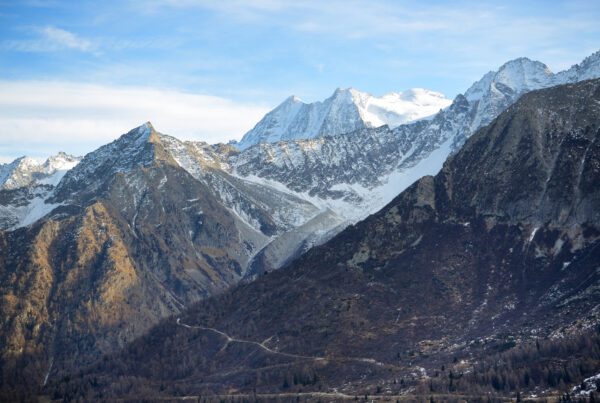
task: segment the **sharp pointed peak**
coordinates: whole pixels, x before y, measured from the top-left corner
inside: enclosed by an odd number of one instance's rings
[[[130,130],[119,138],[128,141],[134,141],[137,143],[142,144],[148,142],[156,141],[158,137],[158,133],[153,126],[150,121],[148,121]]]
[[[353,87],[337,87],[334,92],[333,95],[339,94],[343,94],[350,93],[350,94],[355,93],[359,93],[360,91]]]
[[[43,162],[43,166],[47,169],[63,169],[65,168],[70,169],[82,160],[82,157],[69,154],[62,151],[55,154],[50,156]]]
[[[364,97],[368,97],[372,95],[362,92],[352,87],[338,87],[328,99],[329,100],[347,100],[353,103],[357,99]]]
[[[298,103],[303,102],[298,96],[294,95],[291,95],[285,99],[284,102]]]
[[[38,159],[28,156],[20,156],[12,162],[16,164],[14,165],[40,165],[40,161]]]
[[[154,127],[150,121],[148,121],[144,123],[136,128],[139,133],[145,133],[149,134],[156,131]]]
[[[16,158],[11,162],[9,163],[17,163],[27,158],[29,158],[25,155],[21,155],[23,156],[20,156]]]
[[[298,96],[294,95],[290,95],[282,102],[275,108],[274,108],[271,112],[282,109],[283,108],[289,107],[291,105],[304,104],[304,103]]]

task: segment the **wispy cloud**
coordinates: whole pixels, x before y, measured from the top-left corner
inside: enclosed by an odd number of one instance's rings
[[[0,50],[10,51],[40,53],[45,53],[61,51],[73,51],[91,54],[93,56],[99,56],[107,52],[135,50],[140,49],[165,49],[172,48],[178,45],[182,41],[171,38],[162,38],[150,37],[130,39],[121,37],[107,36],[88,38],[62,28],[51,26],[28,28],[29,32],[36,36],[32,38],[0,40]]]
[[[37,35],[31,39],[13,39],[0,41],[0,49],[7,50],[25,52],[51,52],[63,50],[74,50],[84,52],[88,52],[93,51],[95,47],[92,41],[81,37],[70,31],[52,26],[47,26],[30,30]]]
[[[92,49],[92,44],[89,40],[82,38],[78,36],[73,33],[63,29],[51,26],[49,26],[42,29],[41,31],[46,40],[53,44],[57,46],[62,47],[84,51],[88,51]]]
[[[447,4],[436,2],[409,3],[402,1],[376,0],[299,0],[287,2],[264,0],[238,0],[224,1],[190,0],[153,0],[140,5],[153,10],[171,8],[207,9],[231,20],[263,27],[268,26],[312,36],[320,41],[336,38],[347,41],[373,41],[388,46],[398,54],[431,52],[428,57],[436,55],[444,59],[449,54],[462,57],[461,63],[472,61],[475,68],[483,60],[493,63],[490,67],[514,57],[523,56],[538,58],[548,55],[551,60],[543,60],[555,68],[565,68],[565,60],[551,55],[565,54],[560,48],[567,38],[577,37],[581,38],[600,35],[600,26],[596,23],[600,13],[600,5],[584,1],[558,2],[548,9],[544,2],[518,6],[509,1],[501,5],[469,0]],[[571,58],[581,57],[584,53],[578,49],[571,52]],[[590,44],[585,47],[593,50],[598,44]]]
[[[42,156],[62,150],[78,154],[86,153],[150,119],[158,130],[185,139],[203,140],[211,143],[222,142],[235,138],[239,138],[267,112],[267,106],[239,103],[220,97],[149,88],[105,86],[63,82],[48,82],[30,81],[14,82],[0,81],[0,155],[5,156],[25,154],[35,156]]]

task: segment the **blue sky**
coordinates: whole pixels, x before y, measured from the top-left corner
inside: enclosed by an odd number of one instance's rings
[[[594,1],[450,1],[411,2],[375,0],[218,1],[190,0],[105,1],[0,0],[0,159],[7,160],[22,154],[40,156],[62,150],[82,154],[149,119],[159,130],[181,137],[215,142],[242,136],[264,113],[292,93],[310,102],[328,97],[336,87],[352,87],[378,95],[419,86],[442,92],[451,97],[466,90],[471,83],[510,59],[523,56],[542,61],[555,71],[567,68],[600,48],[600,2]]]

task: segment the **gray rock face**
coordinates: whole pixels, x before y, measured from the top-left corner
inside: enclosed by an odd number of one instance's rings
[[[521,102],[508,108],[486,129],[487,139],[480,135],[467,142],[459,154],[449,158],[440,174],[440,180],[446,188],[453,214],[464,215],[481,215],[500,222],[525,222],[533,226],[545,226],[567,227],[580,224],[584,221],[592,225],[600,224],[598,180],[600,173],[600,105],[597,101],[600,97],[600,81],[592,80],[547,91],[533,91],[523,96]],[[461,193],[457,195],[452,189],[460,189]],[[480,155],[482,159],[476,160],[473,155]],[[478,178],[474,177],[473,172],[479,172]]]
[[[346,114],[351,113],[355,118],[366,95],[353,90],[338,90],[325,104],[304,104],[293,96],[265,118],[252,132],[262,138],[276,128],[283,130],[280,122],[285,121],[291,138],[317,136],[322,125],[332,125],[338,127],[330,133],[350,132],[339,135],[258,144],[239,152],[234,147],[221,145],[212,146],[201,142],[181,142],[171,137],[161,135],[166,148],[161,158],[173,160],[196,178],[210,185],[224,203],[252,227],[270,236],[302,224],[319,210],[333,209],[338,216],[331,225],[332,229],[343,221],[354,222],[380,209],[397,194],[422,176],[438,172],[447,156],[455,152],[474,131],[488,123],[527,91],[582,79],[600,76],[600,53],[595,53],[578,65],[558,74],[552,74],[544,64],[523,58],[508,62],[497,71],[488,73],[449,106],[430,119],[402,125],[392,129],[387,126],[371,128]],[[32,211],[44,213],[58,203],[65,203],[72,193],[82,194],[82,190],[73,193],[70,187],[75,183],[84,183],[89,198],[103,185],[92,178],[95,172],[116,173],[128,168],[128,164],[144,164],[143,158],[154,159],[152,143],[144,140],[143,128],[138,137],[133,134],[101,149],[91,159],[68,175],[53,193],[31,198],[29,208],[20,200],[20,210],[9,204],[0,206],[4,228],[19,226],[19,222],[29,223],[42,216],[26,213]],[[258,200],[255,195],[276,194],[278,200],[288,200],[271,216],[263,211],[266,205],[270,209],[277,205],[276,199],[268,202]],[[319,109],[319,118],[308,126],[309,119],[295,119],[303,114],[314,115],[311,108]],[[299,202],[302,207],[297,215],[291,207]],[[256,192],[249,198],[251,187],[268,190]],[[9,170],[5,165],[1,174],[6,177]],[[274,138],[287,138],[278,134]]]

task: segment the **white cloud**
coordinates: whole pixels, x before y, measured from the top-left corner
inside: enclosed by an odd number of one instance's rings
[[[22,81],[18,82],[0,81],[0,155],[4,160],[21,155],[44,156],[61,150],[76,154],[86,153],[147,121],[151,121],[157,130],[183,139],[202,140],[210,143],[223,142],[234,138],[238,139],[255,124],[268,111],[268,107],[239,103],[220,97],[149,88],[104,86],[67,82]]]
[[[47,26],[40,28],[36,28],[32,31],[38,36],[33,39],[8,39],[0,41],[0,49],[4,50],[24,52],[52,52],[69,49],[85,52],[91,52],[95,50],[95,46],[93,42],[69,31],[52,26]]]
[[[51,26],[49,26],[42,29],[42,33],[45,38],[52,43],[62,47],[74,49],[82,51],[89,51],[92,47],[92,43],[88,40],[80,37],[66,30],[58,28]]]

